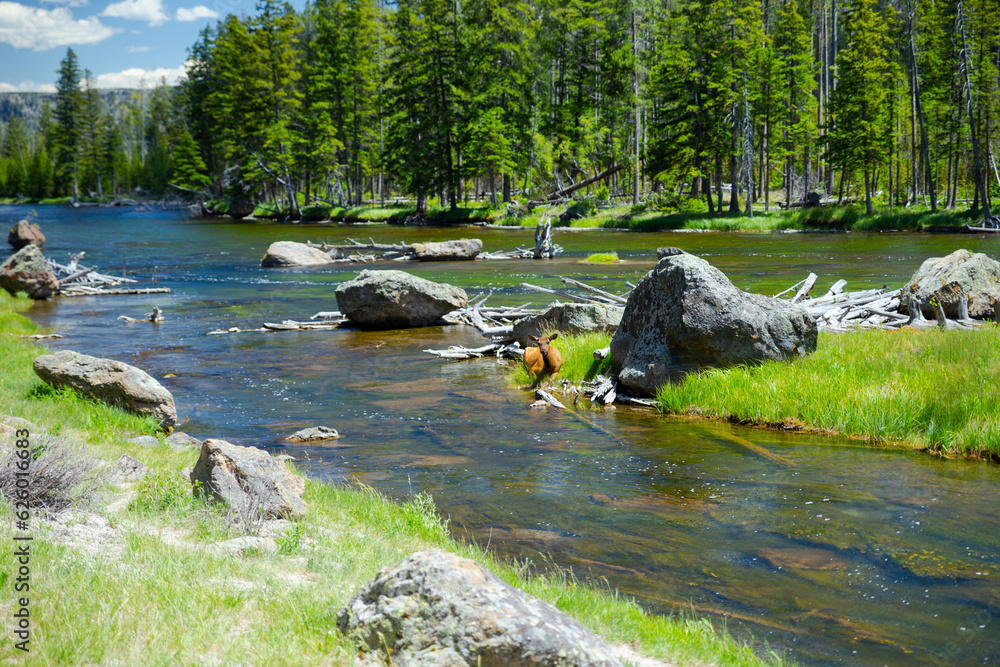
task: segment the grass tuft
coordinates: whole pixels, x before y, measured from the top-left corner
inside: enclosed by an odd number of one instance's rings
[[[608,264],[615,264],[620,262],[617,252],[600,253],[596,253],[589,255],[586,259],[581,261],[581,263]]]

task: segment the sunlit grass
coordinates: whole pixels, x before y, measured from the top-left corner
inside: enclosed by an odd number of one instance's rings
[[[358,657],[354,644],[336,630],[336,613],[378,570],[422,549],[438,548],[476,559],[511,584],[554,605],[611,642],[634,645],[641,654],[668,659],[673,664],[750,666],[781,663],[777,656],[758,657],[749,643],[735,641],[705,618],[653,616],[625,597],[581,583],[555,568],[536,569],[504,559],[479,546],[455,540],[426,494],[399,504],[366,487],[333,485],[306,479],[307,516],[291,527],[302,539],[285,540],[279,554],[259,552],[237,557],[219,556],[201,547],[232,536],[221,511],[193,497],[181,470],[196,463],[198,451],[135,445],[128,438],[157,430],[155,422],[77,396],[73,392],[48,390],[31,370],[31,361],[45,349],[19,337],[39,331],[23,314],[32,302],[0,293],[0,405],[3,413],[26,418],[51,432],[87,442],[92,453],[109,462],[126,453],[145,462],[150,471],[126,509],[108,516],[117,537],[104,541],[95,557],[53,542],[44,531],[35,530],[32,546],[32,660],[39,664],[193,665],[212,664],[352,665]],[[566,373],[585,376],[593,366],[592,350],[607,345],[607,334],[565,341]],[[11,545],[13,519],[9,506],[0,502],[0,540]],[[12,641],[0,646],[0,661],[16,660]]]
[[[682,383],[664,386],[658,396],[663,411],[673,413],[699,413],[761,423],[780,423],[786,420],[878,442],[902,442],[912,446],[939,449],[950,453],[1000,458],[1000,328],[988,326],[976,331],[879,331],[821,335],[817,353],[791,362],[771,362],[761,365],[708,370],[688,376]]]
[[[595,253],[587,256],[581,263],[606,264],[615,264],[620,262],[617,252],[611,251],[613,252],[601,253]]]

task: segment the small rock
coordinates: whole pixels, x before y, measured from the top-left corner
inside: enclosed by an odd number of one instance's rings
[[[329,254],[321,250],[302,243],[287,241],[280,241],[271,244],[261,262],[261,267],[288,267],[322,265],[332,263],[332,259]]]
[[[297,518],[305,515],[306,505],[302,498],[305,487],[304,479],[286,469],[284,465],[265,451],[252,447],[241,447],[222,440],[207,439],[203,442],[200,457],[189,477],[196,495],[204,495],[224,503],[241,513],[258,507],[264,517]]]
[[[425,244],[417,243],[412,244],[415,259],[422,261],[449,261],[472,260],[476,258],[482,250],[483,245],[481,239],[459,239],[442,242],[430,242]]]
[[[142,436],[138,436],[130,439],[131,443],[144,447],[158,447],[160,444],[160,440],[153,436],[144,435]]]
[[[27,220],[21,220],[12,227],[9,232],[7,241],[15,250],[19,250],[28,245],[43,246],[46,240],[44,235],[37,225],[31,223]]]
[[[396,565],[382,569],[375,578],[364,585],[346,607],[338,612],[337,624],[341,632],[353,634],[364,652],[389,654],[394,665],[407,666],[503,666],[620,666],[611,648],[576,621],[548,604],[510,586],[475,561],[440,551],[422,551],[414,554]]]
[[[0,266],[0,286],[13,295],[23,290],[32,299],[41,300],[45,299],[59,291],[60,285],[49,263],[37,246],[32,244],[28,244],[6,260]]]
[[[399,270],[364,270],[356,278],[337,287],[336,296],[340,311],[350,320],[361,326],[374,329],[386,329],[425,326],[438,322],[442,316],[467,304],[468,299],[465,291],[451,285],[429,281]]]
[[[241,556],[251,554],[255,552],[269,555],[278,553],[277,543],[273,538],[265,537],[244,536],[208,545],[207,550],[217,555],[224,555]]]
[[[341,438],[341,436],[336,429],[323,426],[317,426],[300,430],[285,438],[287,440],[295,442],[303,442],[316,441]]]
[[[202,441],[183,432],[177,431],[169,435],[165,440],[167,445],[175,449],[200,449],[202,445]]]
[[[164,429],[172,427],[178,421],[173,397],[159,382],[142,370],[119,361],[94,357],[67,350],[50,355],[41,355],[34,360],[33,366],[36,373],[42,380],[54,386],[68,386],[85,395],[139,414],[150,415],[158,419]]]
[[[148,469],[146,465],[137,459],[126,454],[124,454],[119,457],[110,470],[109,481],[114,484],[119,484],[139,481],[144,478]]]

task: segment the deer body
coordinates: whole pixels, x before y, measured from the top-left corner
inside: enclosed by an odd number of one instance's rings
[[[547,337],[528,336],[531,340],[537,343],[537,347],[529,347],[525,350],[524,359],[529,376],[537,382],[540,375],[547,374],[550,380],[560,369],[563,363],[560,352],[550,343],[558,337],[558,332]]]

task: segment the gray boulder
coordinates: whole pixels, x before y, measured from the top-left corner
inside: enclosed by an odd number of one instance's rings
[[[394,665],[401,667],[470,665],[475,666],[513,667],[570,665],[582,667],[619,665],[610,648],[576,621],[544,602],[510,586],[475,561],[437,550],[417,552],[394,566],[382,569],[375,578],[363,586],[337,617],[338,629],[354,636],[363,652],[389,653]]]
[[[444,315],[467,304],[466,291],[448,284],[432,282],[398,270],[364,270],[354,279],[337,286],[336,297],[340,311],[350,320],[364,327],[376,329],[385,329],[424,326],[434,324]]]
[[[513,334],[522,347],[526,348],[535,344],[528,337],[529,335],[540,336],[553,332],[564,334],[576,334],[593,331],[606,332],[614,332],[621,321],[624,307],[606,306],[594,304],[572,303],[554,305],[541,314],[519,320],[514,323]]]
[[[411,246],[414,253],[414,258],[420,261],[445,261],[474,260],[480,253],[483,246],[481,239],[459,239],[442,242],[415,243]]]
[[[177,415],[173,397],[158,381],[142,370],[119,361],[94,357],[67,350],[63,350],[54,354],[38,356],[33,364],[36,374],[44,381],[54,386],[68,386],[85,395],[139,414],[150,415],[159,420],[161,427],[168,430],[177,423]]]
[[[941,302],[948,317],[957,319],[959,298],[963,295],[969,298],[969,315],[974,318],[993,317],[992,299],[1000,299],[1000,263],[981,253],[973,253],[964,249],[960,249],[946,256],[926,259],[903,289],[903,294],[913,294],[925,315],[934,318],[934,308],[930,301],[935,298]]]
[[[668,380],[680,378],[684,373],[706,367],[753,363],[795,357],[816,351],[817,324],[804,308],[761,295],[743,292],[734,286],[722,272],[696,256],[682,252],[664,257],[640,282],[629,297],[620,325],[610,343],[612,364],[622,384],[637,393],[651,395]]]
[[[0,286],[13,295],[24,290],[31,298],[39,300],[45,299],[59,291],[60,284],[47,260],[40,249],[36,245],[28,244],[6,260],[0,266]]]
[[[261,262],[261,267],[290,267],[320,265],[332,263],[332,258],[328,253],[321,250],[302,243],[287,241],[279,241],[271,244]]]
[[[295,518],[303,516],[306,511],[306,505],[302,498],[305,487],[304,479],[292,473],[279,461],[263,450],[252,447],[241,447],[219,439],[207,439],[203,442],[200,456],[189,477],[196,496],[204,496],[224,503],[235,510],[241,516],[250,516],[255,508],[260,510],[261,516],[275,518]]]
[[[202,445],[202,441],[181,431],[177,431],[170,434],[164,441],[167,445],[174,449],[181,450],[200,449]]]
[[[19,250],[28,245],[43,246],[46,240],[44,235],[37,226],[32,224],[27,220],[21,220],[10,229],[8,236],[8,242],[15,250]]]
[[[340,434],[336,429],[324,426],[317,426],[304,429],[297,431],[284,439],[295,442],[306,442],[327,440],[341,438]]]

